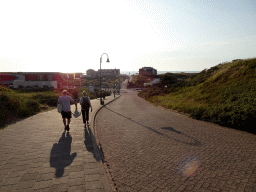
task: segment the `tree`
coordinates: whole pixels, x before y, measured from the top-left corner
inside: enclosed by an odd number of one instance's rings
[[[87,75],[91,75],[91,76],[96,73],[96,71],[92,69],[88,69],[86,72]]]

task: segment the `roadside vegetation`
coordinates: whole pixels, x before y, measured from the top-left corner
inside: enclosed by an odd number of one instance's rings
[[[141,91],[138,95],[155,104],[170,109],[174,109],[188,114],[195,119],[207,121],[253,133],[256,133],[255,122],[256,124],[256,58],[251,59],[241,60],[220,64],[207,70],[206,69],[197,74],[192,74],[186,78],[187,77],[177,79],[177,74],[165,74],[161,76],[161,83]]]
[[[30,89],[16,90],[10,89],[0,86],[0,128],[4,128],[7,125],[16,121],[36,114],[40,112],[50,110],[57,107],[57,103],[58,97],[61,96],[64,89]],[[85,89],[87,91],[88,95],[91,99],[96,99],[96,93],[99,93],[99,90],[96,89],[94,94],[90,92],[85,88],[78,88],[79,97],[82,97],[82,93]],[[68,89],[68,93],[72,98],[73,89]],[[106,90],[106,97],[111,94]]]

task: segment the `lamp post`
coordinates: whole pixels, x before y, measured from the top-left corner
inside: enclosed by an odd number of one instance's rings
[[[119,96],[120,94],[120,73],[119,75]]]
[[[115,91],[115,79],[116,73],[116,69],[115,67],[114,76],[114,87],[113,87]]]
[[[102,94],[101,81],[101,70],[102,56],[105,54],[107,55],[107,61],[105,62],[110,62],[109,59],[108,54],[105,53],[104,52],[101,56],[100,61],[100,104],[103,105],[104,105],[104,100],[102,100]]]
[[[67,90],[68,88],[68,82],[69,76],[67,74],[67,81],[66,79],[67,83]]]

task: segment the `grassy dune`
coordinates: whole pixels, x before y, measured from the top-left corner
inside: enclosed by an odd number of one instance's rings
[[[230,62],[218,65],[210,69],[202,71],[196,76],[192,78],[184,80],[181,86],[175,89],[159,90],[162,94],[162,96],[158,95],[147,98],[151,102],[169,109],[173,109],[190,114],[190,116],[196,119],[213,122],[218,124],[243,130],[255,133],[256,131],[255,125],[256,121],[256,60],[255,58],[249,59]],[[146,98],[150,91],[157,88],[152,88],[139,93],[140,96]],[[162,93],[167,92],[167,95]]]

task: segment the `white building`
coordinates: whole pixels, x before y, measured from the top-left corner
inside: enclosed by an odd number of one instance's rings
[[[20,80],[17,80],[13,81],[13,88],[19,88],[20,86],[25,87],[37,87],[41,88],[48,87],[52,87],[57,88],[57,81],[30,81]]]

